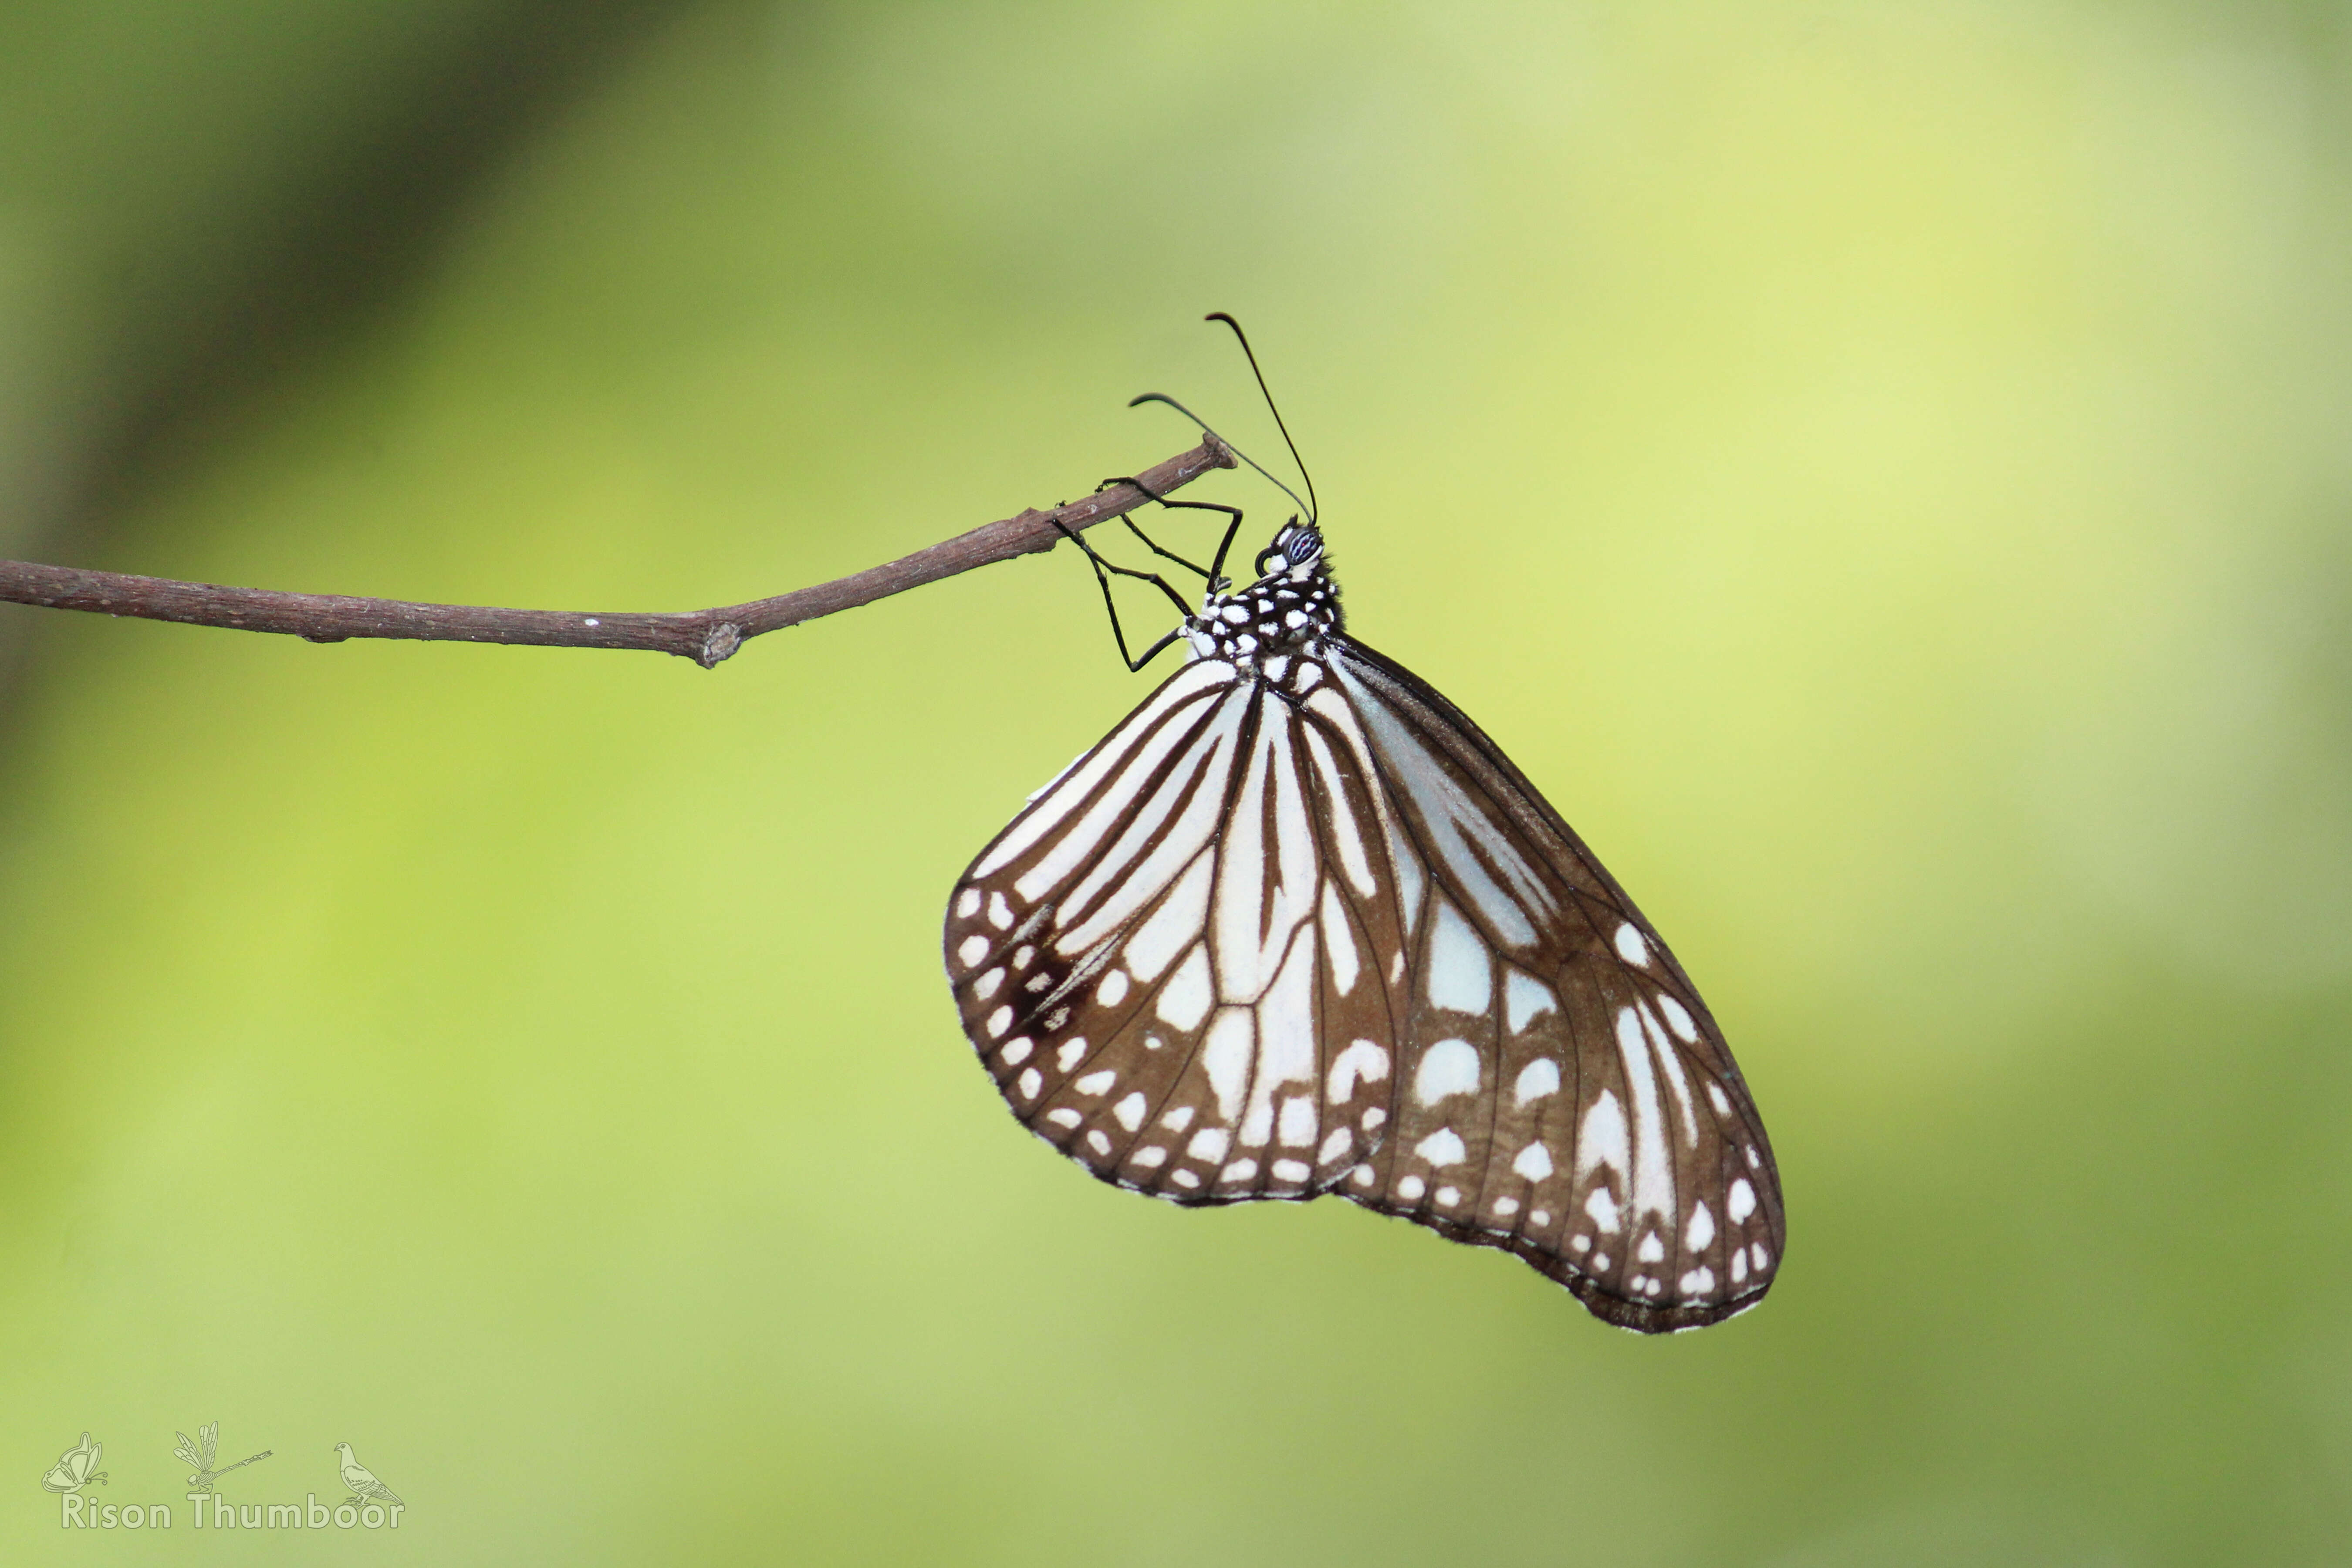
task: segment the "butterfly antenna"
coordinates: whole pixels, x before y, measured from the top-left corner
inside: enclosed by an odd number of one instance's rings
[[[1205,424],[1200,417],[1173,398],[1159,393],[1147,393],[1131,399],[1128,406],[1134,407],[1149,402],[1161,403],[1174,408],[1194,423],[1206,434],[1215,438],[1250,467],[1276,486],[1312,518],[1315,510],[1309,502],[1300,500],[1297,492]]]
[[[1223,322],[1232,330],[1242,346],[1264,396],[1306,485],[1308,500],[1307,503],[1307,520],[1310,526],[1316,526],[1318,510],[1311,478],[1287,430],[1246,337],[1238,321],[1228,313],[1218,311],[1208,314],[1203,320]]]

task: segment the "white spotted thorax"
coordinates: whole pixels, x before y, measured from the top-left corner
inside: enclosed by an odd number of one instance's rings
[[[1753,1307],[1776,1276],[1786,1231],[1775,1163],[1753,1101],[1707,1007],[1654,930],[1547,801],[1475,723],[1423,682],[1348,635],[1319,531],[1293,519],[1259,556],[1260,580],[1237,589],[1218,582],[1181,627],[1192,660],[1034,799],[974,861],[950,898],[946,962],[967,1035],[1022,1123],[1103,1181],[1188,1205],[1340,1195],[1463,1242],[1509,1250],[1567,1288],[1604,1321],[1645,1332],[1698,1328]]]
[[[1183,630],[1193,659],[1224,659],[1249,675],[1303,694],[1324,676],[1325,639],[1344,626],[1337,585],[1329,574],[1319,531],[1293,519],[1277,534],[1264,554],[1276,557],[1275,569],[1244,589],[1212,588],[1200,613],[1187,620]]]

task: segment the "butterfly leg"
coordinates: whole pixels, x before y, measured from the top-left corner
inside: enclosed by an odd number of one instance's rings
[[[1098,485],[1097,493],[1114,485],[1124,484],[1131,486],[1161,507],[1171,510],[1208,510],[1226,514],[1229,520],[1213,565],[1207,570],[1159,546],[1129,515],[1122,518],[1129,531],[1154,552],[1202,576],[1213,589],[1223,586],[1222,564],[1244,517],[1240,509],[1215,503],[1171,500],[1152,491],[1139,479],[1130,476],[1105,479]]]
[[[1107,574],[1115,574],[1151,583],[1169,597],[1188,620],[1192,612],[1184,599],[1160,575],[1108,563],[1077,533],[1055,521],[1055,526],[1086,554],[1096,574],[1121,657],[1131,673],[1140,671],[1152,658],[1183,636],[1182,623],[1148,647],[1139,658],[1129,654]]]

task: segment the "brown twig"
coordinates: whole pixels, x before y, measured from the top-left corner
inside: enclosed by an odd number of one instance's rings
[[[1133,485],[1121,484],[1049,510],[1026,510],[850,576],[754,602],[686,613],[576,613],[443,605],[248,589],[0,560],[0,601],[299,637],[320,643],[362,637],[649,650],[678,655],[710,668],[754,637],[855,607],[974,568],[1050,548],[1063,537],[1055,522],[1074,532],[1129,512],[1150,499]],[[1212,469],[1235,466],[1231,451],[1212,435],[1200,446],[1136,476],[1153,495],[1166,495]]]

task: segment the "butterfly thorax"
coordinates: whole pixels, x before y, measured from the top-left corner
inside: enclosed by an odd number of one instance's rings
[[[1186,619],[1185,633],[1194,658],[1225,660],[1265,680],[1300,687],[1320,675],[1307,673],[1325,657],[1325,640],[1344,627],[1339,591],[1316,529],[1292,521],[1257,558],[1261,569],[1271,562],[1274,568],[1245,587],[1213,586],[1199,614]]]

